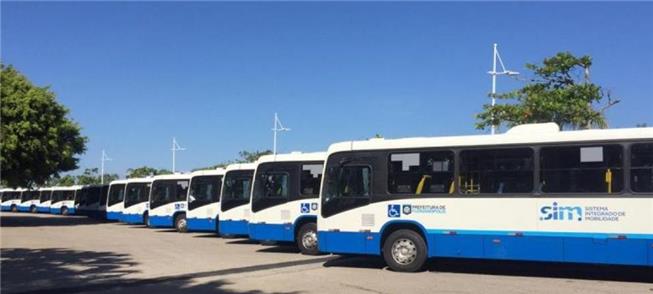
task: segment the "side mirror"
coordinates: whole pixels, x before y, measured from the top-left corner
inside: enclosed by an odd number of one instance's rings
[[[189,202],[194,202],[196,199],[194,196],[190,195],[189,198]]]

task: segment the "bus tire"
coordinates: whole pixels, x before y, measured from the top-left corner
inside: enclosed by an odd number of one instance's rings
[[[61,210],[61,214],[64,215],[68,215],[68,209],[67,207],[63,207]]]
[[[150,227],[149,216],[147,212],[145,214],[144,212],[143,218],[143,222],[145,226],[149,228]]]
[[[12,213],[13,212],[17,212],[17,206],[16,205],[12,205],[10,209]]]
[[[186,233],[188,231],[187,222],[185,214],[181,213],[175,217],[175,223],[174,221],[175,228],[178,232],[182,233]]]
[[[400,272],[415,272],[423,269],[427,259],[427,247],[425,242],[421,235],[412,230],[406,229],[400,229],[390,234],[386,239],[383,245],[383,256],[386,263],[392,270]]]
[[[30,208],[30,212],[32,213],[36,213],[37,211],[37,210],[36,206],[32,205]]]
[[[297,245],[303,255],[315,255],[319,254],[318,242],[317,235],[317,225],[314,223],[307,223],[301,226],[297,234],[296,239]]]

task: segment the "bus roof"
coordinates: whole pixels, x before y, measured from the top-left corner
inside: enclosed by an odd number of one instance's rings
[[[215,175],[224,175],[226,170],[223,168],[218,168],[214,169],[206,170],[201,170],[195,171],[190,174],[192,178],[193,177],[196,176]]]
[[[132,178],[124,180],[124,182],[120,182],[123,184],[134,183],[150,183],[153,181],[153,177],[147,177],[143,178]]]
[[[53,191],[57,191],[74,190],[81,189],[82,186],[78,185],[75,185],[71,186],[59,186],[51,187],[51,190]]]
[[[226,167],[225,173],[235,170],[254,170],[256,167],[258,162],[254,162],[256,163],[241,163],[231,164]]]
[[[351,141],[335,143],[328,148],[329,153],[358,150],[372,150],[414,148],[443,147],[484,146],[549,143],[580,142],[593,142],[644,139],[653,139],[653,127],[643,128],[603,129],[560,131],[558,125],[554,123],[545,123],[541,124],[527,124],[514,127],[502,134],[492,135],[481,135],[434,137],[424,137],[393,139],[374,138],[362,141]]]
[[[324,161],[326,158],[327,152],[315,152],[309,153],[295,152],[291,152],[291,153],[271,155],[265,155],[260,157],[257,162],[258,164],[268,162],[283,162],[304,161]]]
[[[174,174],[158,175],[151,178],[151,181],[161,180],[165,180],[190,179],[191,175],[186,173],[187,174],[176,173],[178,174]]]
[[[117,180],[111,181],[109,185],[126,184],[128,180],[129,179],[121,179]]]

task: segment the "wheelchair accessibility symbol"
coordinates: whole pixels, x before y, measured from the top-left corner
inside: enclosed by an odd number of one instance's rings
[[[400,217],[401,213],[401,209],[400,205],[395,205],[392,204],[388,205],[388,217],[395,218],[396,218]]]
[[[310,211],[310,203],[301,203],[301,205],[300,209],[301,213],[309,213]]]
[[[316,211],[317,211],[318,207],[318,204],[316,203],[312,203],[311,206],[311,210]]]

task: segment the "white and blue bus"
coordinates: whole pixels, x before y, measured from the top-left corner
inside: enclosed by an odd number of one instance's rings
[[[337,143],[329,147],[323,180],[318,230],[320,251],[332,253],[382,255],[390,268],[399,271],[415,271],[421,269],[428,257],[477,258],[653,266],[653,128],[561,131],[555,123],[516,126],[504,134],[430,138],[412,138],[391,140],[375,139]]]
[[[186,231],[195,232],[213,232],[218,233],[218,225],[220,206],[220,194],[225,170],[221,168],[211,170],[202,170],[191,173],[190,186],[186,206],[187,206],[186,219]],[[177,226],[180,232],[184,232],[183,223],[182,226]]]
[[[148,201],[152,183],[152,177],[146,178],[134,178],[126,180],[124,195],[121,214],[119,216],[119,220],[124,223],[131,224],[147,224],[148,214]]]
[[[21,196],[23,189],[3,189],[1,199],[2,201],[0,206],[2,211],[10,211],[14,212],[18,211],[18,206],[21,201]]]
[[[49,213],[50,211],[50,206],[52,193],[52,189],[50,188],[40,188],[39,191],[40,193],[39,198],[39,202],[37,205],[37,212],[40,213]]]
[[[189,186],[190,174],[172,174],[168,175],[161,175],[153,177],[152,187],[149,199],[149,208],[148,227],[157,228],[170,228],[174,227],[178,230],[185,230],[186,224],[185,214],[186,210],[186,202]]]
[[[120,221],[121,217],[124,206],[123,204],[125,192],[125,187],[128,180],[115,180],[110,183],[105,207],[106,215],[106,219],[112,221]]]
[[[22,192],[21,197],[21,201],[18,207],[18,211],[23,212],[30,212],[34,213],[37,212],[37,207],[39,203],[40,199],[40,191],[37,189],[27,189]]]
[[[75,186],[63,187],[52,187],[52,193],[50,207],[50,213],[55,214],[68,215],[76,213],[75,200],[76,193],[82,186],[73,185]]]
[[[249,239],[268,242],[295,242],[302,253],[307,254],[318,254],[317,233],[317,213],[321,180],[326,156],[326,152],[305,153],[295,152],[288,154],[266,155],[259,158],[257,166],[253,179],[253,186],[251,194],[251,213],[249,221]]]
[[[250,215],[250,201],[252,177],[257,163],[243,163],[241,164],[232,164],[227,166],[220,196],[220,217],[218,222],[219,230],[219,234],[224,235],[233,236],[240,235],[244,236],[249,234],[248,222]]]
[[[106,196],[108,188],[108,185],[83,185],[80,190],[79,189],[75,198],[75,204],[78,214],[83,215],[94,218],[103,218],[106,213],[103,209],[103,203],[106,203]],[[103,198],[102,195],[106,195]]]

